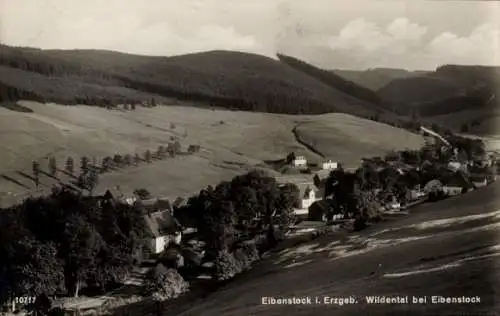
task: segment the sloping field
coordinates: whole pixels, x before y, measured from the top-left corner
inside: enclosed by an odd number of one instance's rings
[[[189,144],[201,145],[201,151],[191,156],[180,156],[148,164],[143,163],[138,167],[128,167],[102,176],[97,191],[119,185],[122,192],[126,194],[138,188],[145,188],[154,194],[177,196],[189,195],[210,184],[214,184],[255,167],[265,167],[263,160],[283,159],[290,151],[307,156],[311,160],[319,161],[321,157],[297,142],[292,129],[305,120],[312,130],[307,130],[308,139],[317,139],[318,150],[336,154],[331,156],[335,159],[356,161],[370,154],[376,149],[367,150],[366,142],[371,142],[373,148],[379,146],[381,152],[394,145],[404,148],[411,145],[418,146],[424,142],[419,136],[381,124],[346,115],[334,114],[315,116],[294,116],[260,113],[214,110],[175,106],[151,108],[139,108],[135,111],[106,110],[101,108],[86,106],[73,106],[45,105],[27,101],[20,103],[33,110],[33,113],[22,113],[0,108],[0,197],[4,202],[18,199],[34,189],[33,181],[29,179],[32,160],[39,160],[43,170],[47,170],[49,156],[55,156],[62,170],[68,156],[72,156],[78,168],[81,156],[94,157],[100,162],[103,157],[116,154],[142,154],[148,149],[155,151],[159,145],[166,145],[172,136],[178,136],[185,149]],[[398,144],[386,136],[391,133],[408,135],[408,142]],[[42,189],[45,193],[56,181],[48,177],[41,177]],[[61,176],[62,182],[68,181],[69,177]]]
[[[188,307],[175,303],[162,314],[167,315],[340,315],[497,315],[499,264],[500,247],[498,240],[500,221],[499,203],[500,183],[495,184],[468,194],[437,203],[422,205],[411,210],[408,216],[390,219],[360,233],[352,234],[340,232],[336,235],[322,237],[293,249],[288,249],[272,256],[249,272],[205,299],[190,303]],[[262,305],[262,297],[289,298],[294,297],[311,297],[313,305]],[[409,304],[367,304],[367,296],[409,297]],[[448,297],[479,297],[480,303],[432,303],[432,295]],[[356,303],[341,306],[322,304],[324,297],[353,299]],[[412,304],[412,296],[426,297],[426,304]],[[314,304],[317,298],[321,304]]]
[[[299,125],[296,130],[301,140],[308,144],[329,159],[336,161],[343,161],[346,167],[354,167],[358,165],[360,159],[364,157],[370,157],[384,155],[390,150],[403,149],[417,149],[425,144],[421,136],[413,134],[401,129],[367,120],[361,120],[353,116],[341,114],[327,114],[305,121]]]

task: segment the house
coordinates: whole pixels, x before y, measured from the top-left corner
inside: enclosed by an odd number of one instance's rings
[[[443,186],[443,190],[444,194],[449,196],[453,196],[468,192],[474,188],[474,186],[463,172],[457,171],[447,180]]]
[[[447,166],[449,170],[451,170],[455,172],[461,169],[462,168],[462,164],[460,162],[456,161],[450,161]]]
[[[326,221],[330,220],[333,215],[334,217],[333,211],[333,207],[330,200],[320,200],[311,204],[311,205],[308,209],[308,220],[311,221]]]
[[[425,191],[421,189],[420,185],[418,185],[411,189],[410,188],[409,197],[408,195],[409,200],[413,201],[418,200],[425,197],[427,195]]]
[[[475,188],[479,188],[488,185],[488,177],[485,175],[471,175],[470,179]]]
[[[325,170],[330,170],[337,169],[338,167],[338,163],[336,162],[330,161],[332,160],[322,161],[322,169]]]
[[[309,208],[316,200],[316,194],[315,190],[308,185],[301,196],[301,208]]]
[[[312,183],[299,183],[297,184],[296,184],[299,189],[300,194],[300,198],[298,207],[294,210],[294,214],[297,215],[307,215],[309,211],[309,207],[316,201],[318,200],[317,194],[317,191]]]
[[[170,244],[180,244],[182,237],[182,227],[179,223],[168,210],[165,210],[144,215],[144,218],[146,225],[152,236],[148,243],[150,252],[154,254],[158,254],[165,250]]]
[[[169,214],[173,214],[173,206],[171,202],[167,199],[163,198],[154,198],[156,199],[141,200],[137,200],[134,204],[137,206],[141,207],[145,213],[153,213],[163,211],[167,211],[171,213]]]
[[[303,156],[295,156],[291,162],[291,164],[295,167],[303,166],[307,166],[307,161],[305,157]]]

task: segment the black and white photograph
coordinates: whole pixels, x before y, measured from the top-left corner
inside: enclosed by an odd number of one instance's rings
[[[500,1],[447,0],[0,0],[0,316],[192,316],[451,315],[500,316],[500,180],[500,51]]]

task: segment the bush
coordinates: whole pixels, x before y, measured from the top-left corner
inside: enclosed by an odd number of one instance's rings
[[[219,281],[227,280],[233,278],[234,276],[242,271],[242,267],[241,263],[237,260],[233,254],[225,250],[218,252],[214,264],[215,265],[214,278]]]
[[[151,198],[151,193],[145,189],[141,188],[142,189],[136,189],[134,192],[135,195],[141,200],[146,200]]]
[[[145,286],[145,294],[152,297],[156,300],[162,301],[178,297],[179,295],[188,291],[189,289],[189,285],[176,270],[167,268],[161,264],[158,264],[157,266],[149,271],[146,277]]]

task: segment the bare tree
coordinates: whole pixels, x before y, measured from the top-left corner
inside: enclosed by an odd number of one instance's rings
[[[103,158],[102,162],[101,167],[102,172],[106,172],[110,170],[112,163],[112,158],[108,156],[104,158]]]
[[[148,163],[150,163],[152,159],[152,155],[150,150],[146,150],[144,154],[144,160]]]
[[[74,161],[72,157],[68,157],[66,161],[66,165],[65,168],[68,173],[72,175],[74,174]]]
[[[132,163],[132,156],[130,154],[126,154],[124,157],[124,161],[125,165],[130,166]]]
[[[37,161],[33,161],[32,166],[33,175],[36,188],[38,191],[40,183],[39,179],[40,175],[40,165]]]
[[[134,157],[134,162],[136,166],[139,165],[139,164],[141,160],[140,156],[137,152]]]
[[[56,158],[54,157],[50,157],[49,160],[49,172],[52,177],[56,177],[57,175],[57,165]]]
[[[159,146],[157,150],[157,157],[160,159],[164,157],[166,150],[164,146]]]
[[[82,173],[86,174],[89,170],[88,165],[89,165],[89,161],[88,157],[84,156],[81,159],[80,164],[80,168],[82,172]]]
[[[121,155],[117,154],[115,155],[114,155],[113,159],[113,163],[118,167],[122,166],[123,164],[123,157]]]

